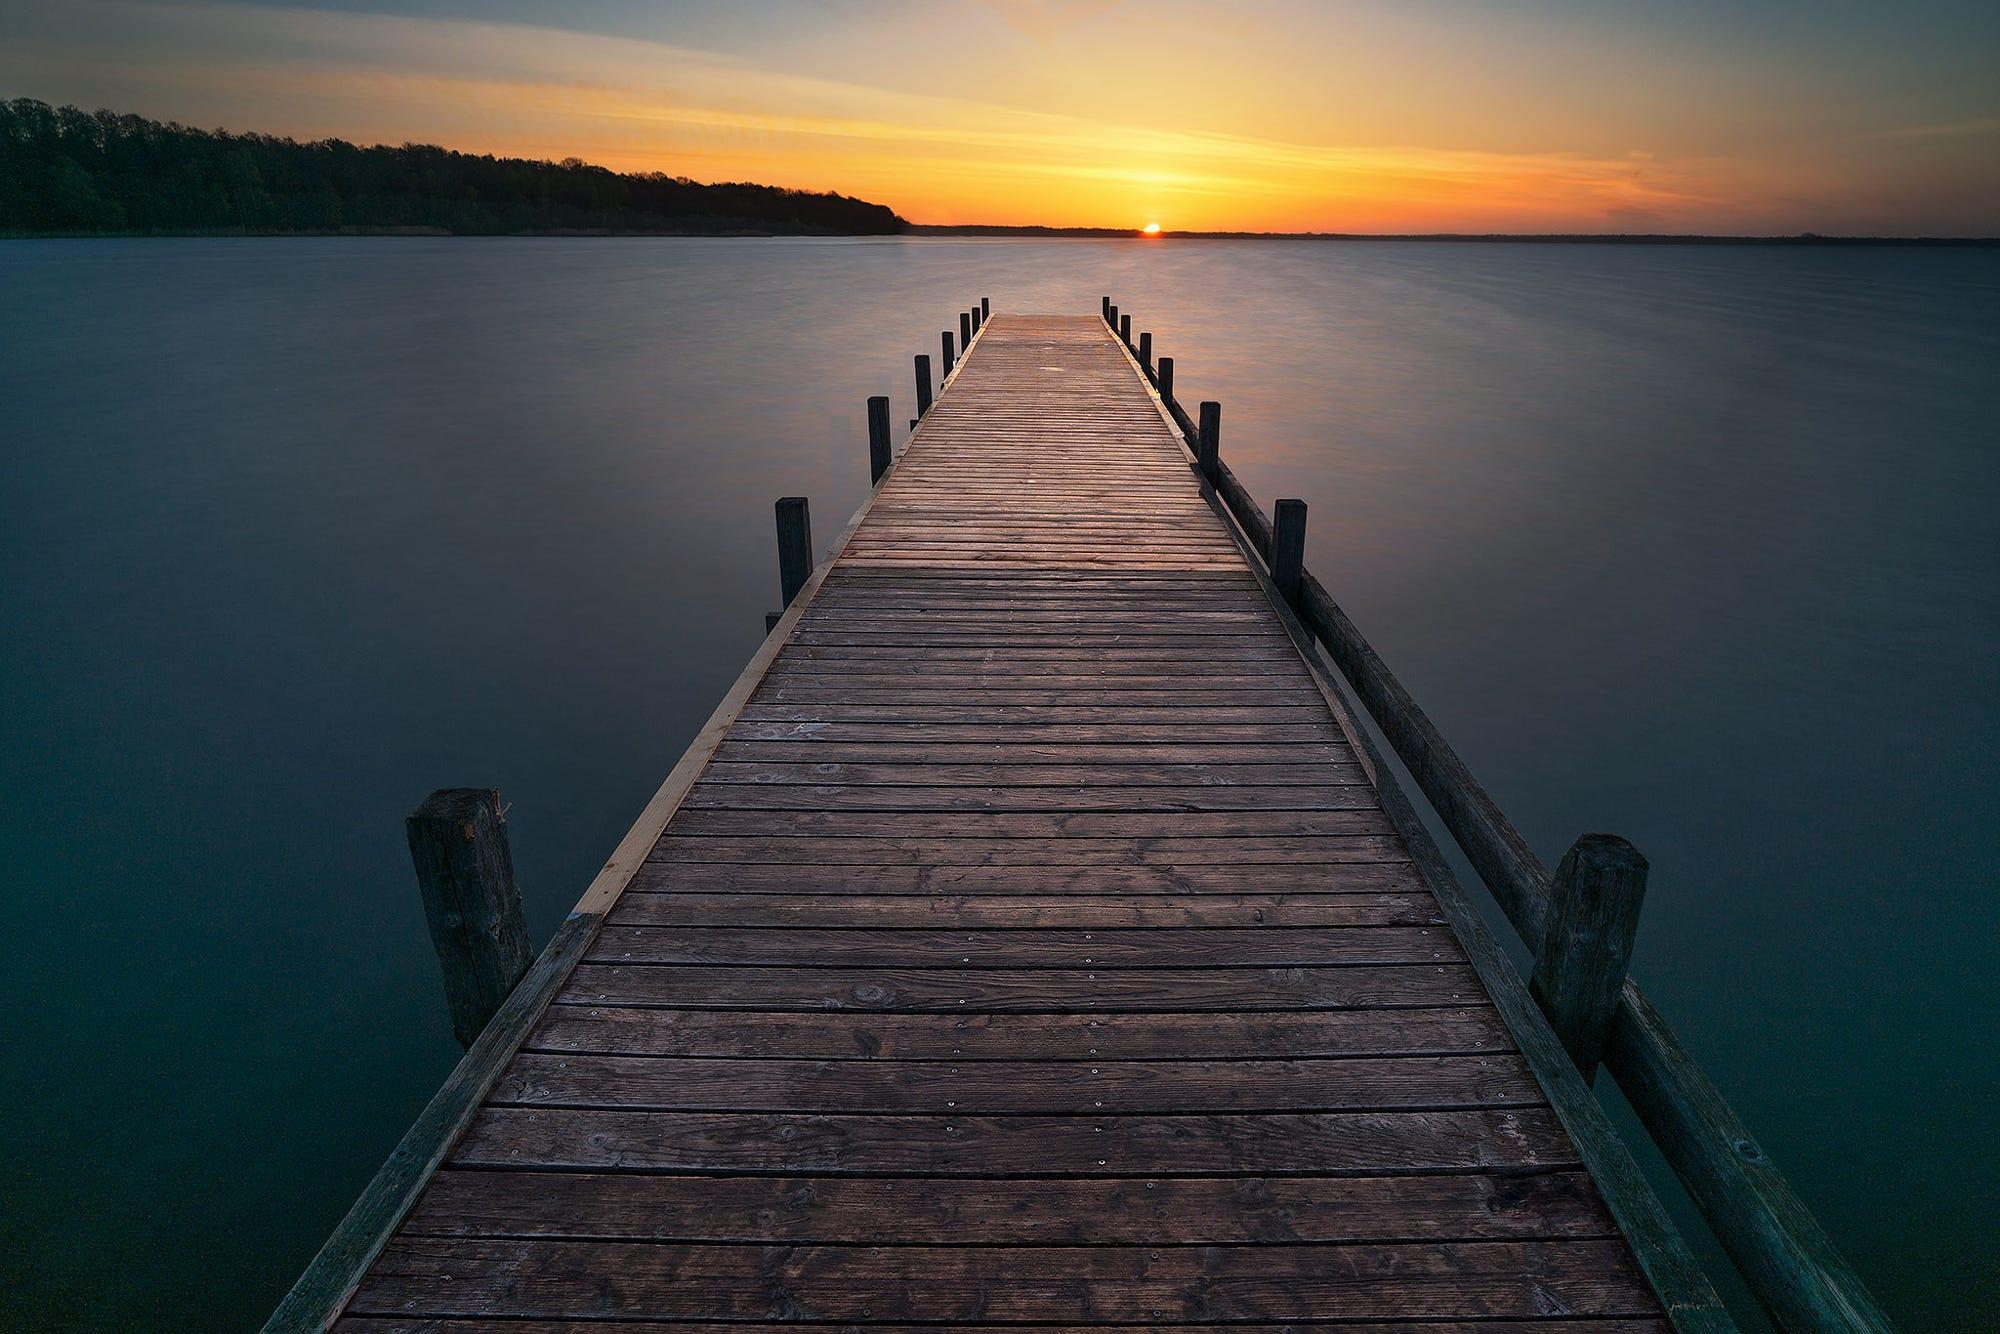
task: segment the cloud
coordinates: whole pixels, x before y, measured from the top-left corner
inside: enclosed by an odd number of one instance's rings
[[[1987,117],[1947,123],[1877,131],[1866,137],[1872,141],[1899,141],[1954,138],[2000,131],[2000,118]]]

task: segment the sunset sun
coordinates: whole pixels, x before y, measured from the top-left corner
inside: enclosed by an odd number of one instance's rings
[[[1142,230],[1143,234],[1148,235],[1159,235],[1161,231],[1160,223],[1153,222],[1147,224]]]

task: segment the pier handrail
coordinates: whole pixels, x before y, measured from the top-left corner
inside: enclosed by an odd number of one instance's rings
[[[1603,1047],[1602,1062],[1749,1287],[1780,1330],[1801,1332],[1864,1331],[1886,1334],[1895,1328],[1857,1274],[1629,974],[1618,988]],[[1538,963],[1551,953],[1551,932],[1569,925],[1554,916],[1555,878],[1316,576],[1300,570],[1294,611],[1345,678]],[[1216,404],[1205,404],[1198,422],[1173,397],[1172,359],[1141,358],[1130,334],[1130,317],[1105,297],[1103,320],[1154,387],[1190,452],[1192,466],[1204,476],[1251,547],[1270,568],[1274,549],[1272,523],[1218,452]],[[1150,333],[1139,341],[1151,353]],[[1587,1082],[1594,1070],[1579,1066]]]

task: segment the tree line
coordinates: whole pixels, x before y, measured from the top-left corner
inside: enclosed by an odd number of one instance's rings
[[[438,231],[455,234],[499,234],[558,231],[679,233],[885,234],[903,231],[906,223],[888,207],[844,196],[749,184],[704,184],[659,173],[618,173],[571,158],[558,162],[462,153],[431,145],[361,147],[338,139],[303,142],[271,135],[210,131],[128,115],[19,99],[0,102],[0,231],[43,233]]]

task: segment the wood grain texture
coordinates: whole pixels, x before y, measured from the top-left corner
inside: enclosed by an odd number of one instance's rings
[[[1141,375],[1099,320],[1001,315],[983,321],[832,565],[817,574],[602,930],[512,1059],[345,1313],[353,1331],[592,1330],[847,1327],[1281,1329],[1296,1323],[1361,1331],[1653,1334],[1661,1308],[1369,781],[1368,772]]]

